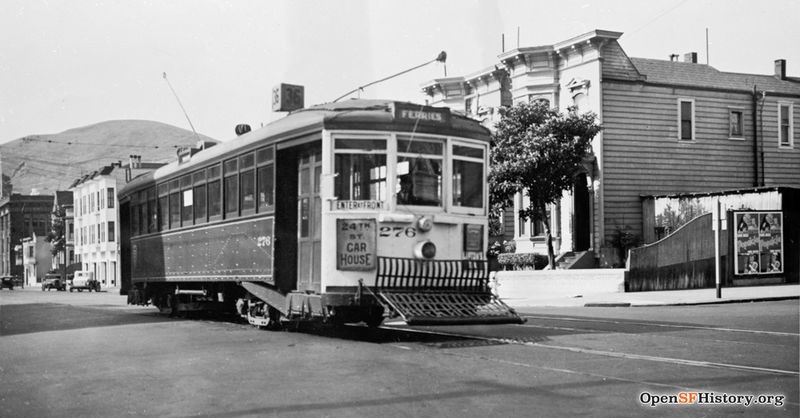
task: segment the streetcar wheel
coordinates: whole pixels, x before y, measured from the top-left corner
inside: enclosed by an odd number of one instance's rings
[[[374,315],[374,314],[368,317],[365,321],[366,325],[371,328],[375,328],[379,327],[382,323],[384,318],[383,317],[382,313],[379,315]]]
[[[268,315],[270,320],[269,325],[269,330],[280,330],[282,327],[281,321],[280,321],[282,314],[276,309],[269,305],[268,310]]]

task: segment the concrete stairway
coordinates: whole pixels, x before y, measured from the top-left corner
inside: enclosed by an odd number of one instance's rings
[[[563,270],[566,269],[577,269],[596,268],[593,251],[586,251],[574,252],[570,251],[560,255],[556,260],[557,269]]]

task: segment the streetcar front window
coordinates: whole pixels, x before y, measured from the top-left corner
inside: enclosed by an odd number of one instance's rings
[[[408,138],[398,140],[397,189],[397,205],[442,206],[442,190],[443,142],[437,141]]]
[[[334,169],[336,173],[334,192],[337,198],[341,200],[366,200],[385,201],[387,196],[387,189],[386,140],[380,139],[336,139],[335,143],[336,151],[334,165]]]
[[[483,208],[484,197],[483,193],[484,185],[483,173],[484,169],[484,152],[482,148],[477,148],[455,145],[453,145],[453,206],[459,207],[476,208]]]

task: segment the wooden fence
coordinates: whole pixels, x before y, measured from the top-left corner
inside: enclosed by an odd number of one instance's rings
[[[714,234],[712,227],[712,213],[706,213],[695,218],[662,240],[630,251],[628,271],[625,276],[625,291],[672,290],[676,289],[715,288],[715,268],[714,257],[715,253]],[[727,231],[723,230],[720,235],[721,249],[721,277],[726,277],[727,253]]]

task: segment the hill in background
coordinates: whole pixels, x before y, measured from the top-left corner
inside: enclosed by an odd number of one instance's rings
[[[128,163],[130,155],[140,155],[142,162],[169,162],[176,159],[176,152],[179,147],[196,146],[198,139],[193,132],[159,122],[138,120],[118,120],[99,123],[51,135],[31,135],[0,145],[0,159],[4,183],[10,182],[13,193],[30,194],[33,188],[40,194],[53,194],[57,190],[66,190],[77,178],[114,162]],[[220,142],[200,134],[200,141]]]

